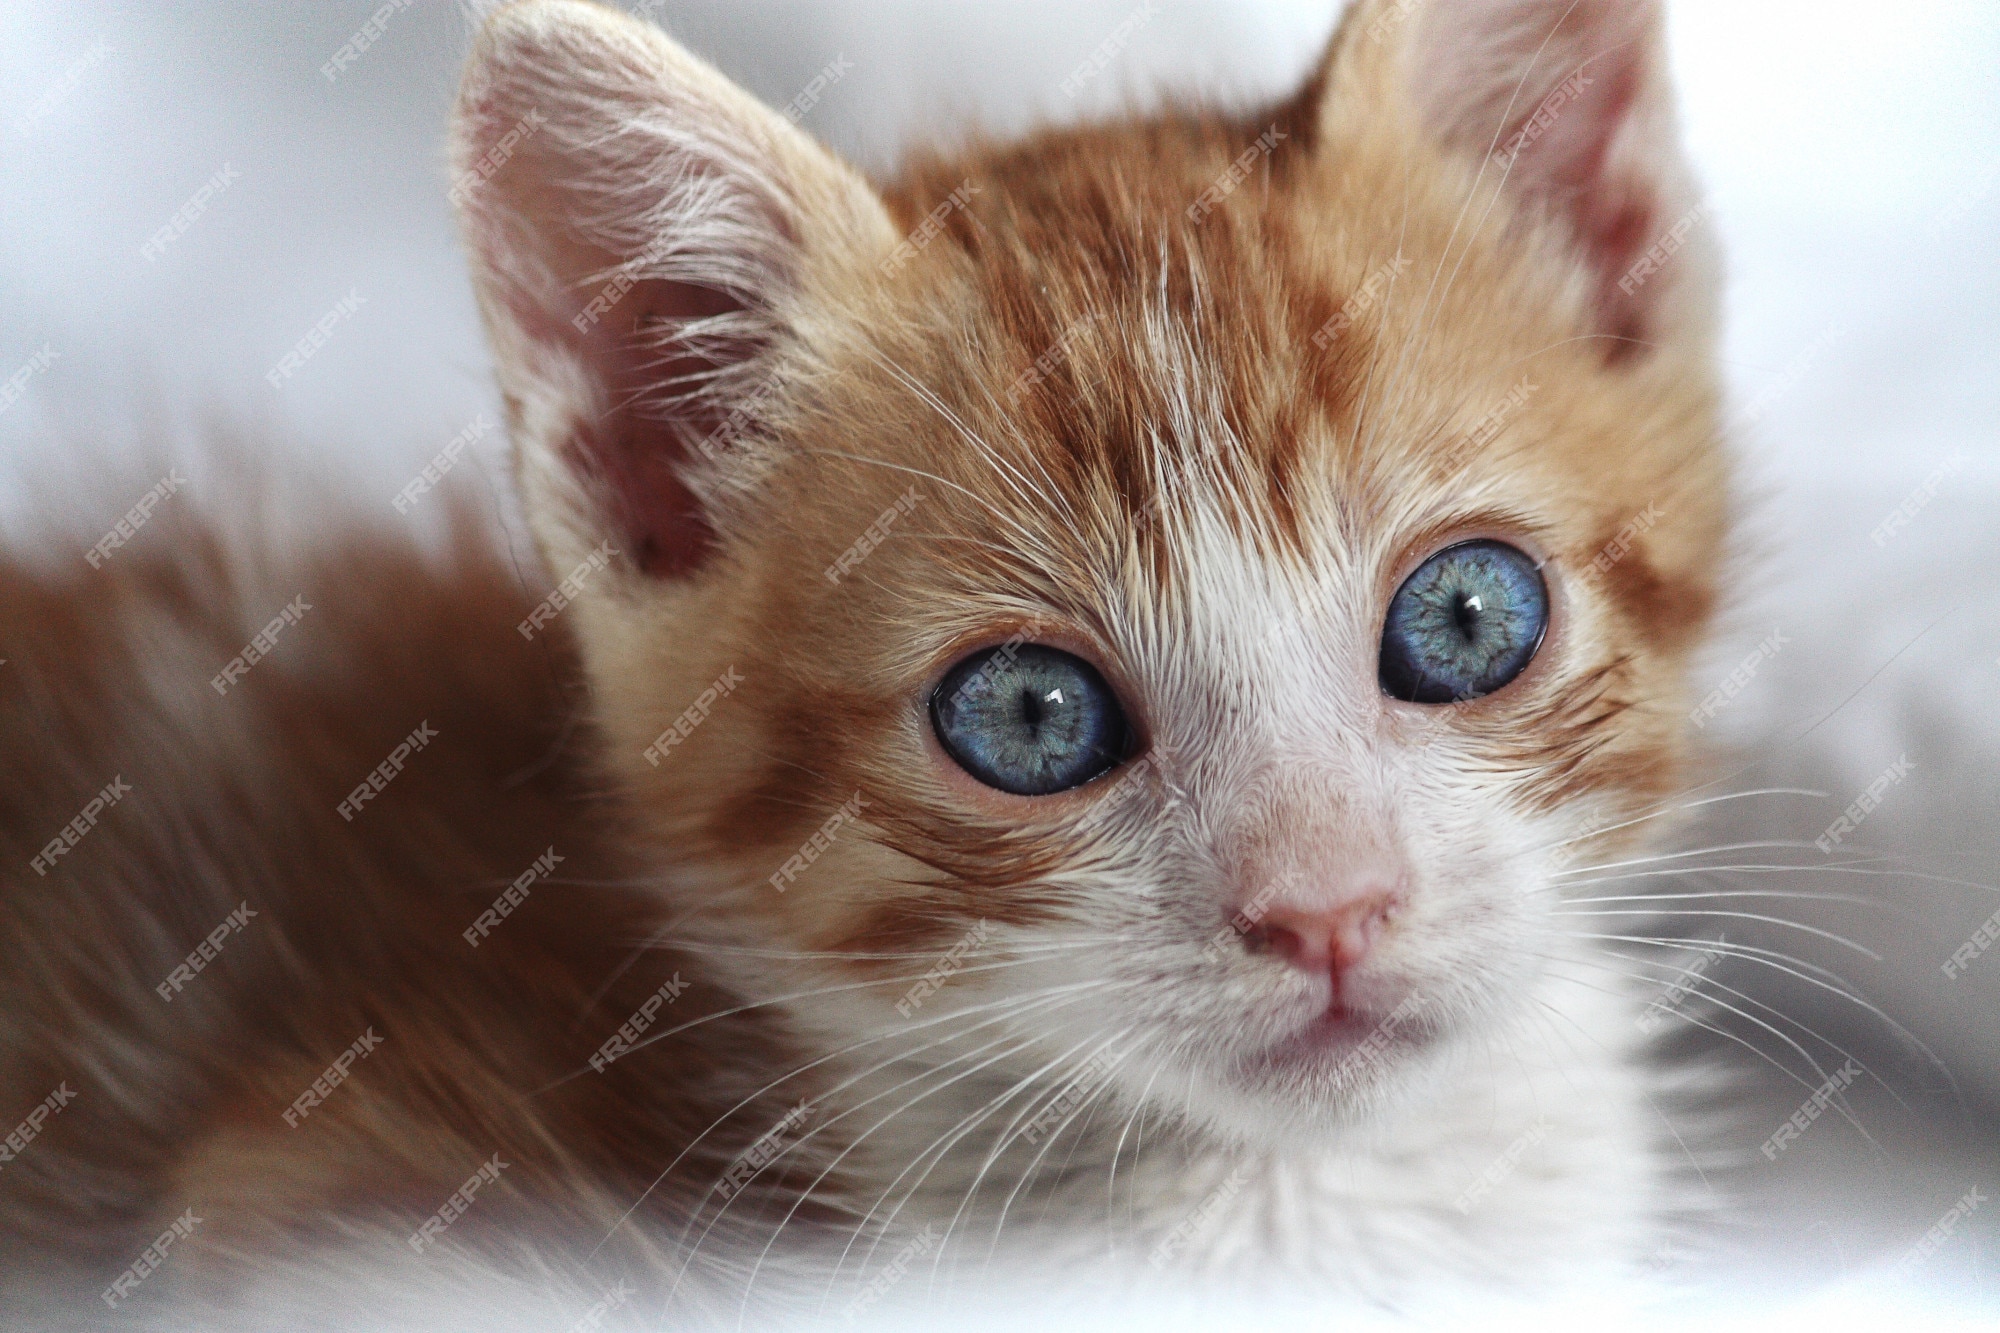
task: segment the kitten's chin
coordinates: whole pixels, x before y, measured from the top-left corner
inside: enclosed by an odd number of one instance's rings
[[[1244,1052],[1229,1071],[1222,1102],[1234,1106],[1222,1119],[1244,1119],[1266,1133],[1273,1131],[1272,1117],[1284,1122],[1285,1132],[1350,1125],[1395,1098],[1398,1091],[1413,1080],[1447,1039],[1430,1004],[1417,994],[1390,1006],[1349,1007],[1335,1003],[1269,1044]]]
[[[1364,1011],[1335,1004],[1294,1032],[1259,1051],[1247,1064],[1251,1071],[1269,1076],[1327,1078],[1340,1088],[1372,1082],[1387,1068],[1428,1044],[1424,1032],[1413,1022],[1414,1008],[1396,1008],[1385,1013]]]

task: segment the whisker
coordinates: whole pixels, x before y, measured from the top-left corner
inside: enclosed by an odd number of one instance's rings
[[[1597,827],[1569,838],[1540,845],[1532,850],[1545,853],[1687,810],[1702,808],[1710,805],[1768,795],[1796,795],[1824,799],[1829,793],[1809,789],[1782,787],[1767,787],[1737,792],[1672,804],[1662,801],[1652,810],[1616,823]],[[1702,787],[1698,786],[1687,790],[1698,791]]]
[[[1784,1075],[1815,1094],[1828,1081],[1823,1076],[1816,1085],[1740,1035],[1718,1025],[1703,1021],[1699,1016],[1683,1010],[1679,1015],[1683,1022],[1742,1045]],[[1638,979],[1612,966],[1608,960],[1612,957],[1626,958],[1622,955],[1608,954],[1604,957],[1566,956],[1554,960],[1559,963],[1573,963],[1593,968],[1632,980]],[[1734,1009],[1723,1001],[1709,997],[1711,1002],[1718,1007],[1739,1015],[1768,1030],[1797,1049],[1797,1043],[1760,1020]],[[1879,1151],[1881,1146],[1842,1107],[1837,1107],[1846,1119]],[[1810,1055],[1800,1052],[1817,1074],[1820,1068]],[[1585,985],[1589,984],[1573,978],[1564,978],[1572,984]],[[1588,987],[1603,993],[1619,994],[1600,987]],[[1628,961],[1645,961],[1627,958]]]
[[[901,1211],[917,1193],[930,1173],[963,1138],[1022,1091],[1032,1088],[1048,1071],[1065,1062],[1076,1052],[1095,1038],[1095,1032],[1017,1082],[1002,1096],[991,1099],[978,1111],[964,1118],[913,1158],[879,1196],[868,1212],[870,1219],[895,1190],[897,1184],[928,1157],[935,1153],[930,1163],[885,1218],[868,1251],[861,1260],[861,1271],[865,1272],[876,1250]],[[938,1253],[940,1259],[960,1216],[956,1212],[940,1243]],[[996,1156],[998,1148],[991,1151],[975,1177],[973,1192]],[[1009,1126],[1009,1131],[1036,1102],[1032,1099]],[[969,1193],[964,1203],[970,1203]]]
[[[749,1281],[746,1285],[743,1310],[747,1312],[747,1301],[758,1270],[781,1234],[803,1204],[843,1160],[875,1132],[920,1102],[1031,1045],[1040,1039],[1039,1033],[1031,1035],[1013,1047],[954,1075],[935,1086],[924,1090],[915,1097],[897,1107],[843,1148],[810,1184],[804,1189],[771,1235],[752,1270]],[[783,1150],[760,1170],[758,1174],[804,1144],[810,1138],[844,1118],[912,1083],[940,1072],[940,1068],[929,1068],[910,1079],[837,1114]],[[1064,998],[1064,1003],[1081,1001],[1086,995],[1073,995]],[[865,1215],[858,1227],[865,1227],[869,1218]],[[988,1045],[1007,1041],[1005,1036]],[[1100,982],[1099,987],[1107,987],[1112,983]],[[955,1060],[942,1067],[947,1069]],[[716,1221],[722,1215],[718,1212]]]
[[[1655,918],[1665,915],[1680,917],[1709,917],[1748,920],[1784,926],[1826,939],[1879,962],[1883,957],[1874,951],[1833,932],[1790,919],[1760,914],[1728,911],[1677,909],[1670,914],[1636,909],[1597,910],[1586,912],[1567,912],[1557,908],[1551,915],[1578,917],[1618,917],[1633,916]]]
[[[1763,966],[1840,997],[1880,1021],[1890,1033],[1919,1053],[1943,1077],[1963,1107],[1963,1097],[1955,1076],[1930,1046],[1831,970],[1777,951],[1750,945],[1719,941],[1711,942],[1669,937],[1621,936],[1602,935],[1593,938],[1663,947],[1708,947],[1728,957]],[[1626,956],[1607,949],[1614,956]]]
[[[614,1226],[611,1231],[586,1258],[593,1257],[645,1200],[698,1145],[731,1117],[756,1100],[792,1078],[864,1047],[907,1034],[906,1031],[880,1033],[852,1044],[848,1047],[822,1055],[786,1073],[740,1101],[689,1142],[654,1180]],[[965,1036],[990,1022],[1002,1021],[1046,998],[1049,992],[1040,992],[1026,997],[1014,997],[1006,1002],[1018,1007],[1005,1012],[998,1018],[987,1020],[966,1031],[952,1034],[941,1040],[955,1040]],[[952,1011],[912,1025],[915,1028],[930,1028],[963,1016],[968,1011]],[[874,1069],[878,1070],[930,1047],[917,1047],[915,1052],[901,1051]],[[999,1006],[999,1001],[994,1005],[978,1006],[973,1013]],[[816,1100],[820,1100],[848,1085],[842,1084]],[[1078,983],[1075,989],[1099,983]],[[870,1070],[856,1077],[866,1077]]]
[[[1128,1047],[1100,1077],[1096,1086],[1079,1105],[1070,1112],[1059,1125],[1050,1132],[1044,1145],[1023,1171],[1020,1178],[1003,1203],[994,1227],[993,1239],[986,1258],[986,1267],[990,1268],[992,1260],[997,1252],[1007,1217],[1015,1200],[1037,1171],[1049,1152],[1073,1123],[1113,1087],[1115,1074],[1135,1052]],[[1133,1030],[1129,1026],[1099,1046],[1100,1053]]]
[[[1803,850],[1813,847],[1812,843],[1795,840],[1763,840],[1687,849],[1638,857],[1622,861],[1567,868],[1552,872],[1552,878],[1654,864],[1720,853],[1754,850]]]

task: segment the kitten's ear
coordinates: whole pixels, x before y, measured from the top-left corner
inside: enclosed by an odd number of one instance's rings
[[[1480,170],[1482,184],[1497,184],[1515,222],[1554,222],[1590,280],[1599,331],[1619,339],[1659,341],[1710,321],[1718,266],[1693,178],[1681,150],[1668,73],[1662,11],[1655,0],[1360,0],[1337,35],[1324,76],[1320,128],[1325,135],[1353,134],[1391,104],[1391,116]],[[1640,350],[1637,342],[1613,342],[1612,359]]]
[[[756,459],[744,415],[769,402],[774,371],[799,345],[797,324],[812,290],[892,249],[895,234],[880,200],[858,176],[795,127],[649,25],[581,0],[529,0],[498,11],[478,35],[463,77],[453,125],[454,200],[471,255],[472,272],[515,436],[524,502],[546,554],[563,570],[607,540],[635,568],[668,577],[699,569]]]

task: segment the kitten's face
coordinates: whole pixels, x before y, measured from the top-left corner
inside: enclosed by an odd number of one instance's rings
[[[988,1020],[1007,1072],[1103,1070],[1127,1102],[1151,1091],[1229,1133],[1330,1122],[1405,1081],[1427,1052],[1498,1030],[1563,943],[1554,871],[1629,844],[1674,781],[1685,709],[1679,674],[1709,611],[1724,516],[1699,245],[1628,290],[1618,282],[1685,208],[1657,109],[1658,36],[1643,6],[1583,6],[1523,89],[1570,89],[1570,117],[1521,142],[1510,173],[1477,153],[1549,103],[1409,91],[1496,62],[1444,14],[1434,35],[1368,7],[1349,22],[1312,89],[1259,119],[1188,117],[1048,136],[920,167],[881,203],[840,173],[814,180],[848,212],[834,223],[796,221],[780,292],[687,306],[688,272],[670,270],[615,334],[643,340],[652,316],[705,317],[738,351],[701,343],[720,395],[665,422],[617,419],[618,401],[689,365],[580,338],[555,347],[496,276],[486,295],[519,427],[546,450],[523,458],[529,503],[560,574],[602,537],[646,560],[622,566],[576,612],[616,775],[629,783],[689,932],[748,950],[730,978],[756,997],[830,987],[792,1017],[830,1045],[879,1036],[882,1056]],[[1434,669],[1422,703],[1383,662],[1384,629],[1411,574],[1450,549],[1491,553],[1486,565],[1445,564],[1445,613],[1484,647],[1485,679]],[[703,87],[693,117],[756,114]],[[631,242],[570,281],[592,295]],[[951,950],[943,989],[912,998],[911,985]],[[467,123],[504,126],[488,87]],[[754,430],[723,419],[735,400],[755,405]]]

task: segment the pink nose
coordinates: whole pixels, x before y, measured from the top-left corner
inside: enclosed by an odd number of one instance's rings
[[[1329,906],[1281,902],[1272,904],[1247,934],[1246,942],[1273,952],[1298,968],[1316,973],[1343,973],[1358,964],[1371,950],[1395,907],[1395,896],[1387,890],[1369,890]]]

